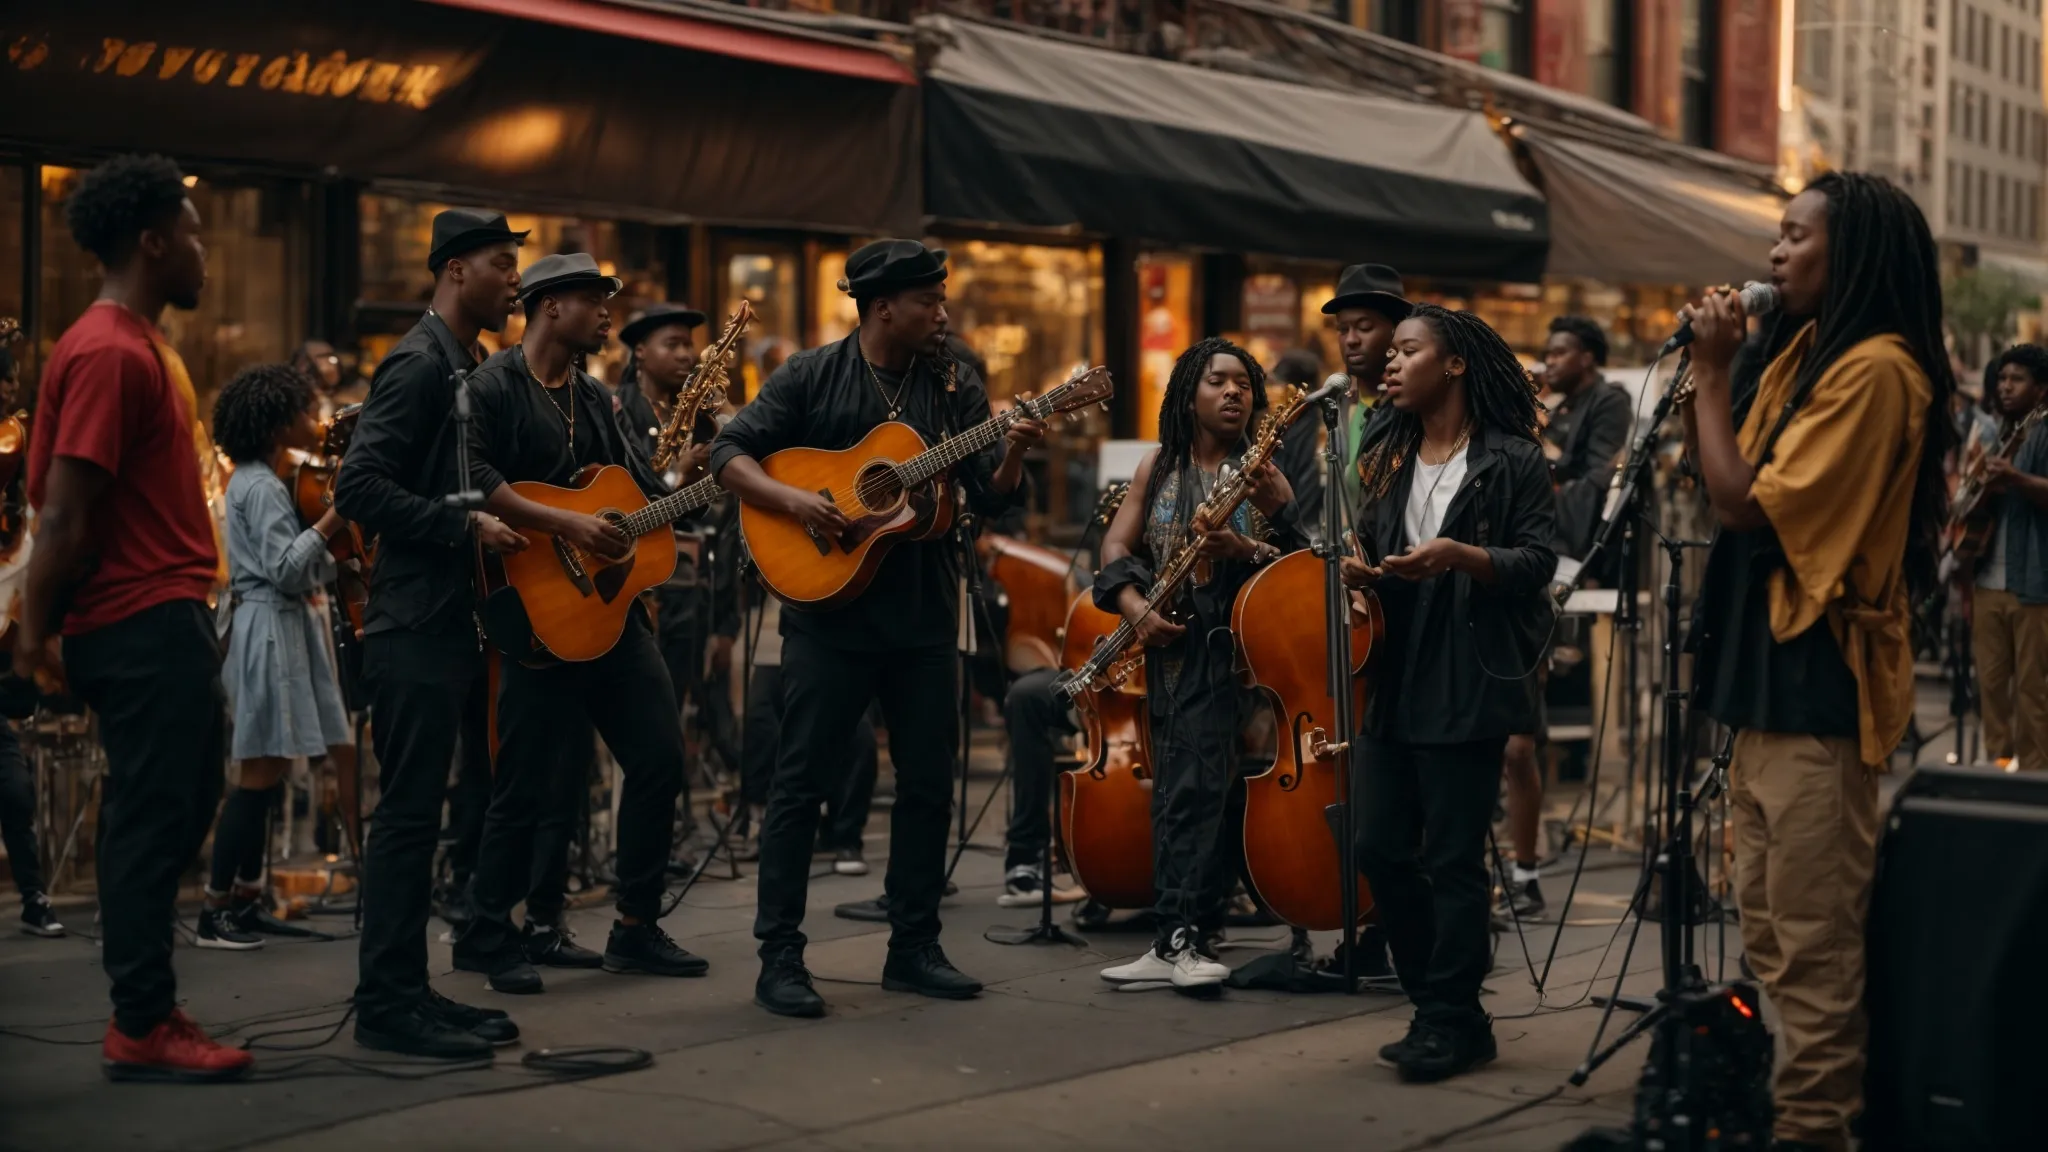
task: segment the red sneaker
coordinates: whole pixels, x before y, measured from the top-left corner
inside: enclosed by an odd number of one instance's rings
[[[235,1079],[247,1073],[254,1063],[253,1053],[217,1043],[180,1010],[176,1010],[141,1039],[131,1038],[110,1022],[103,1044],[103,1070],[108,1080],[201,1083]]]

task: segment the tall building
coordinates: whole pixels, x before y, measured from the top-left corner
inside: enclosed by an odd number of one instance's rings
[[[2040,256],[2044,249],[2044,186],[2048,186],[2048,121],[2043,102],[2043,21],[2041,0],[1946,0],[1940,87],[1944,98],[1943,127],[1934,145],[1943,176],[1937,210],[1929,215],[1942,239],[1973,247],[1988,255]]]
[[[1781,170],[1788,186],[1798,187],[1827,169],[1855,169],[1885,176],[1913,194],[1932,221],[1938,214],[1939,131],[1943,69],[1941,37],[1945,0],[1799,0],[1791,12],[1790,86],[1781,92]]]

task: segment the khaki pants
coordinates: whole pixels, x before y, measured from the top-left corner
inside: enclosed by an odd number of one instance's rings
[[[2023,605],[2013,593],[1978,588],[1973,590],[1973,648],[1980,693],[1986,758],[1997,760],[2015,756],[2023,769],[2048,771],[2048,605]]]
[[[1849,1121],[1861,1110],[1867,1024],[1862,1005],[1865,978],[1864,939],[1878,824],[1877,773],[1861,764],[1856,739],[1744,731],[1737,736],[1731,767],[1737,897],[1746,954],[1777,1014],[1785,1053],[1774,1077],[1777,1138],[1813,1142],[1834,1150],[1849,1148]]]

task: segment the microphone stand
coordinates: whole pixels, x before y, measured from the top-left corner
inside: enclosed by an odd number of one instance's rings
[[[455,385],[453,416],[457,431],[456,454],[458,473],[456,491],[443,497],[441,502],[446,506],[469,510],[482,509],[485,503],[484,494],[471,486],[470,435],[473,418],[467,370],[459,370],[452,375]]]
[[[1325,462],[1327,479],[1323,512],[1323,540],[1319,546],[1325,569],[1325,598],[1327,642],[1327,682],[1332,703],[1333,741],[1323,749],[1330,754],[1337,781],[1337,801],[1324,810],[1336,841],[1343,940],[1343,983],[1346,994],[1357,994],[1358,908],[1357,868],[1355,861],[1356,815],[1353,800],[1352,753],[1356,737],[1356,718],[1353,713],[1350,599],[1342,580],[1344,498],[1341,484],[1345,455],[1343,410],[1336,394],[1319,401],[1326,430]]]

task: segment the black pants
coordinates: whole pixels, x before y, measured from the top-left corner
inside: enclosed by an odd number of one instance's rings
[[[1039,866],[1051,836],[1050,809],[1058,741],[1062,736],[1075,732],[1066,698],[1051,687],[1059,674],[1057,669],[1041,669],[1024,674],[1010,686],[1003,704],[1009,751],[1011,774],[1011,816],[1007,834],[1006,869],[1024,865]]]
[[[490,747],[489,678],[480,674],[473,679],[463,706],[460,733],[454,766],[455,780],[448,793],[447,818],[448,857],[455,891],[465,892],[474,870],[490,798],[492,771]]]
[[[588,717],[571,710],[557,718],[565,725],[580,725],[581,732],[574,737],[563,734],[570,756],[559,773],[560,795],[543,803],[535,828],[530,887],[526,896],[528,920],[558,926],[566,907],[569,855],[576,849],[578,834],[587,828],[591,798],[590,781],[596,769],[596,733]]]
[[[214,849],[209,888],[214,895],[227,895],[238,885],[254,885],[261,879],[265,845],[269,830],[269,817],[273,799],[281,795],[284,786],[281,782],[269,788],[258,790],[240,787],[233,790],[222,805],[214,830]]]
[[[957,653],[946,647],[873,653],[843,651],[808,635],[785,636],[781,669],[784,721],[761,843],[756,935],[763,958],[806,944],[801,928],[820,805],[845,784],[847,750],[871,701],[879,700],[888,730],[897,782],[885,887],[891,915],[891,949],[904,949],[937,940],[940,928],[938,909],[945,881],[946,845],[956,754]]]
[[[1183,700],[1170,715],[1155,712],[1150,716],[1156,761],[1151,809],[1154,836],[1156,904],[1160,943],[1164,944],[1179,927],[1210,934],[1222,928],[1226,902],[1241,871],[1241,838],[1228,834],[1234,794],[1241,827],[1242,789],[1239,766],[1240,695],[1234,682],[1227,680],[1205,688],[1184,685]]]
[[[24,897],[45,891],[35,827],[35,797],[34,782],[17,734],[11,724],[0,719],[0,842],[4,842],[15,884]]]
[[[1357,865],[1368,880],[1402,985],[1422,1018],[1472,1017],[1481,1014],[1479,995],[1489,964],[1489,882],[1485,859],[1486,840],[1499,792],[1505,736],[1452,745],[1411,745],[1363,737],[1363,753],[1356,768],[1358,816]]]
[[[433,864],[449,773],[465,711],[475,685],[483,678],[483,664],[475,634],[465,629],[441,635],[398,630],[371,634],[364,641],[364,678],[369,697],[381,796],[370,820],[362,868],[362,927],[356,1000],[360,1011],[370,1016],[400,1010],[424,997],[427,985],[426,925],[430,914]]]
[[[559,806],[567,791],[564,776],[587,768],[592,725],[609,747],[623,774],[617,829],[618,912],[623,916],[652,921],[660,914],[685,759],[684,744],[666,668],[644,614],[633,612],[617,645],[596,660],[531,668],[505,661],[498,710],[499,754],[474,885],[479,950],[492,951],[515,935],[510,912],[533,890],[537,827],[543,806]]]
[[[828,792],[821,843],[832,849],[858,846],[862,842],[878,777],[878,752],[875,730],[865,707],[850,742],[834,751],[828,779],[841,781]],[[766,805],[779,752],[783,715],[783,677],[780,665],[758,665],[749,684],[743,758],[743,796],[749,803]]]
[[[176,1008],[176,982],[171,962],[175,908],[180,876],[195,858],[212,821],[223,786],[226,727],[225,696],[219,676],[222,657],[211,612],[199,601],[174,601],[147,608],[102,629],[64,639],[63,657],[72,689],[96,713],[109,767],[102,800],[97,866],[103,929],[103,964],[111,980],[116,1025],[131,1036],[142,1036]]]

